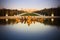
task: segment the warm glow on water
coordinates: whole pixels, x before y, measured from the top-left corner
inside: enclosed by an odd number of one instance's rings
[[[43,25],[45,24],[41,23],[36,22],[35,25],[33,22],[29,27],[26,22],[26,24],[22,23],[15,24],[10,26],[11,27],[6,26],[9,28],[10,28],[10,30],[18,31],[18,32],[31,33],[38,33],[36,32],[40,33],[38,32],[42,33],[53,29],[55,28],[48,25]]]
[[[33,18],[30,16],[26,17],[24,17],[13,19],[0,19],[0,30],[2,31],[0,31],[2,34],[3,35],[0,34],[1,36],[0,37],[3,36],[2,38],[6,38],[5,37],[9,39],[13,39],[11,38],[16,39],[49,39],[47,38],[51,39],[53,38],[53,39],[58,37],[56,36],[58,36],[60,32],[60,27],[59,29],[60,26],[57,26],[56,23],[58,24],[58,20],[57,22],[58,19],[50,18],[41,18],[33,17]]]

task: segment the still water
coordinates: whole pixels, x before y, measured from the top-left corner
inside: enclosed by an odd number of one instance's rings
[[[58,40],[60,37],[60,19],[58,18],[37,18],[33,17],[35,18],[27,17],[29,18],[23,18],[23,17],[19,19],[0,19],[0,39],[3,40],[1,39],[8,40],[21,40],[19,39],[23,40],[27,39],[25,40],[35,40],[33,39],[39,40],[37,39],[46,40]]]

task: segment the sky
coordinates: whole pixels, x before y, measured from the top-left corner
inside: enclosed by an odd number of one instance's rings
[[[60,0],[0,0],[0,8],[4,8],[11,9],[22,9],[20,8],[26,9],[24,8],[29,9],[39,9],[50,8],[54,8],[60,6],[59,1],[60,3]]]

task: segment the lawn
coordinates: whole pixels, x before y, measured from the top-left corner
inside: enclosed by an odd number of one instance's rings
[[[39,16],[37,14],[31,13],[27,13],[23,15],[20,16]]]

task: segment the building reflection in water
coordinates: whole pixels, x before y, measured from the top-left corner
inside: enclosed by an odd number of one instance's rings
[[[54,20],[52,17],[51,19],[52,23]]]
[[[6,22],[8,22],[8,19],[6,19]]]

